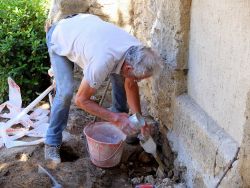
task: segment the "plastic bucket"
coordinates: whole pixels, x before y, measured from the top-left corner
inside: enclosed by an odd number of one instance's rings
[[[88,125],[84,129],[84,135],[85,133],[87,139],[88,149],[92,163],[99,167],[105,167],[103,168],[113,167],[119,164],[121,159],[122,154],[124,145],[124,140],[126,139],[126,135],[118,128],[108,122],[99,122]]]

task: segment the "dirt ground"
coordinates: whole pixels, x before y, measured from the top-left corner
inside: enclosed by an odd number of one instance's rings
[[[125,144],[124,150],[120,164],[115,167],[106,169],[99,168],[92,164],[88,153],[86,139],[82,134],[83,128],[93,120],[93,116],[90,115],[79,109],[72,102],[67,130],[71,134],[63,144],[61,150],[62,163],[56,166],[51,165],[44,160],[44,145],[42,144],[34,146],[13,148],[9,149],[4,148],[0,149],[0,187],[21,187],[32,187],[36,188],[43,187],[52,187],[53,185],[50,180],[46,175],[38,173],[38,166],[39,164],[47,169],[63,187],[102,188],[133,188],[136,184],[145,183],[151,183],[157,185],[158,188],[173,187],[186,187],[181,176],[185,169],[173,166],[174,157],[171,151],[169,153],[170,157],[167,158],[160,155],[166,166],[165,172],[165,176],[161,177],[157,177],[156,173],[158,165],[154,159],[150,154],[145,153],[139,144],[133,145]],[[110,104],[110,89],[103,105],[107,108]],[[104,87],[95,95],[94,100],[99,101],[104,90]],[[161,145],[160,138],[158,138],[157,144]]]

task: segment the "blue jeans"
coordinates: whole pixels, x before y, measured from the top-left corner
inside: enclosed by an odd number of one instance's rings
[[[50,49],[51,45],[50,42],[52,33],[55,27],[55,24],[48,32],[46,37],[48,49],[50,57],[51,64],[54,72],[54,76],[56,83],[56,94],[52,105],[50,117],[49,128],[48,127],[45,143],[49,145],[56,146],[61,144],[62,140],[62,131],[66,128],[70,106],[73,94],[73,88],[74,84],[73,77],[73,68],[74,64],[65,57],[60,56],[55,53]]]
[[[114,112],[118,112],[116,113],[123,112],[128,113],[129,111],[127,104],[126,92],[125,91],[124,84],[125,78],[122,76],[118,74],[112,74],[111,73],[110,78],[112,85],[112,104],[111,111]]]
[[[49,145],[56,146],[62,144],[62,131],[66,128],[67,124],[70,106],[73,94],[74,83],[73,76],[73,71],[74,63],[70,61],[65,57],[57,54],[51,50],[51,36],[56,25],[55,25],[50,28],[47,34],[46,39],[47,44],[51,63],[54,73],[54,77],[56,82],[56,94],[52,105],[50,117],[49,128],[48,127],[45,143]],[[121,75],[115,74],[111,74],[110,77],[112,85],[112,104],[111,111],[116,112],[128,112],[126,93],[124,87],[124,79]]]

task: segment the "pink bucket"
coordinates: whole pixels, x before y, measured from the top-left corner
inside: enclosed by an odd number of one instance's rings
[[[91,160],[96,166],[105,168],[112,167],[113,167],[119,164],[121,159],[122,154],[124,145],[124,140],[126,139],[126,135],[118,128],[114,125],[108,122],[98,122],[89,125],[84,128],[84,134],[85,134],[87,138],[88,148]]]

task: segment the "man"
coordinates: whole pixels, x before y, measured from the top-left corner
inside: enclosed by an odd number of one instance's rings
[[[47,43],[56,83],[56,94],[51,111],[50,125],[48,129],[45,144],[45,158],[57,163],[60,163],[59,151],[62,140],[62,132],[65,128],[67,124],[69,109],[73,93],[73,62],[82,68],[84,75],[76,96],[75,103],[82,109],[107,121],[111,122],[122,130],[129,136],[135,133],[128,118],[128,112],[127,101],[130,108],[133,113],[141,113],[138,86],[136,82],[149,77],[158,71],[161,65],[161,59],[149,48],[143,46],[137,39],[121,29],[112,24],[103,21],[96,16],[88,14],[79,14],[66,17],[51,27],[47,34]],[[107,77],[110,77],[112,84],[112,106],[111,111],[101,107],[90,98],[96,91]]]

